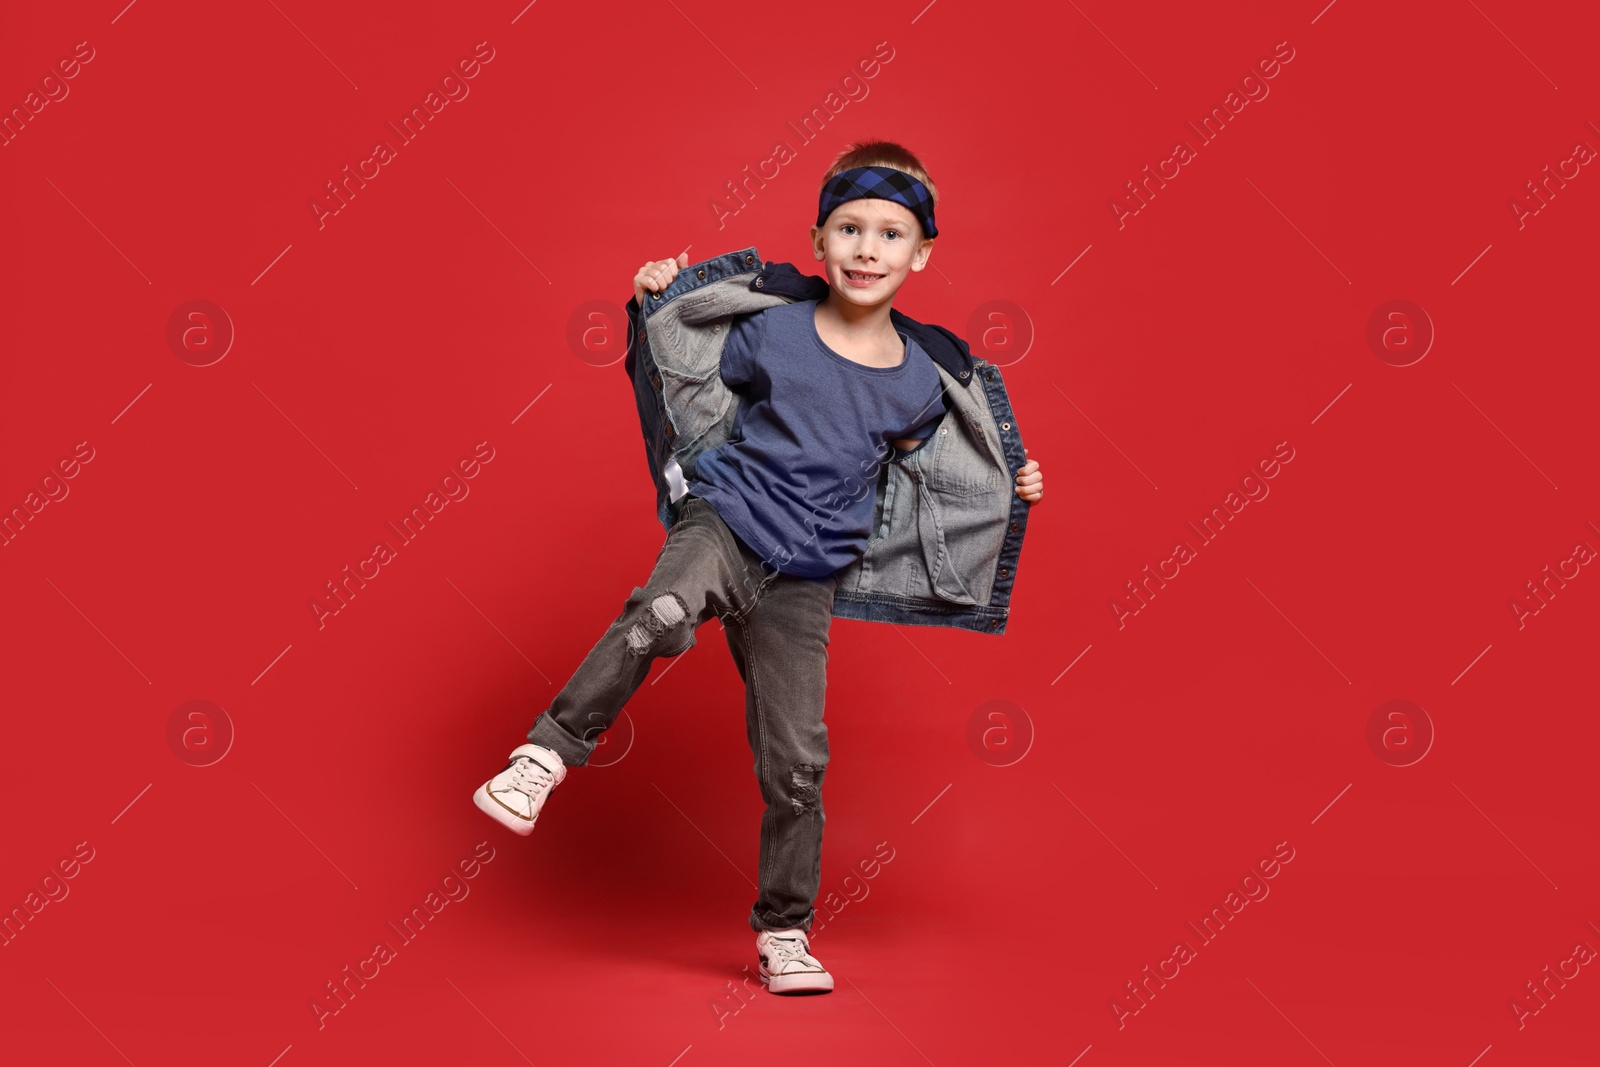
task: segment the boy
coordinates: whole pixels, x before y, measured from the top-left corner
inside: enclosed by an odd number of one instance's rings
[[[772,993],[826,993],[834,978],[808,950],[818,886],[824,816],[820,793],[829,756],[823,714],[829,634],[837,572],[862,554],[870,535],[874,502],[870,493],[836,506],[842,485],[894,449],[918,449],[946,412],[938,370],[916,341],[895,329],[889,314],[895,292],[931,256],[936,192],[919,160],[898,145],[872,141],[841,153],[825,179],[811,239],[830,291],[822,300],[797,300],[740,317],[731,324],[721,355],[720,376],[741,400],[729,439],[699,455],[682,506],[644,588],[639,587],[500,772],[474,793],[478,808],[519,834],[530,834],[548,795],[571,765],[581,765],[647,674],[655,657],[680,655],[695,643],[694,629],[716,613],[747,691],[747,732],[766,809],[761,822],[758,898],[751,911],[762,980]],[[645,264],[635,278],[635,299],[664,290],[688,262],[686,254]],[[1016,493],[1032,503],[1043,495],[1039,463],[1031,459],[1018,471]]]

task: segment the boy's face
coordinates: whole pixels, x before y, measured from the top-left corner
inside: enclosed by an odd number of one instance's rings
[[[815,256],[822,263],[833,298],[864,306],[887,304],[912,271],[921,271],[928,261],[933,241],[923,239],[920,225],[909,209],[896,202],[878,198],[862,198],[841,203],[830,213],[824,225],[811,227]]]

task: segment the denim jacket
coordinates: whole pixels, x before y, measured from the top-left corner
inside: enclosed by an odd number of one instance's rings
[[[921,324],[891,308],[893,327],[915,340],[940,371],[947,411],[931,435],[910,451],[894,450],[876,472],[873,532],[860,558],[838,571],[833,616],[868,621],[951,627],[996,634],[1004,633],[1030,504],[1015,493],[1015,473],[1025,462],[1023,443],[998,367],[971,355],[966,343],[942,327]],[[731,318],[790,301],[825,298],[830,288],[823,278],[802,274],[789,263],[764,264],[754,247],[689,264],[663,291],[628,301],[629,333],[625,369],[633,384],[660,521],[670,531],[699,455],[730,437],[740,399],[720,378],[720,356]]]

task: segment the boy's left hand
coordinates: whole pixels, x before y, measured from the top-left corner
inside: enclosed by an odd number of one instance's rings
[[[1024,499],[1031,503],[1036,503],[1041,499],[1043,490],[1042,475],[1039,462],[1035,459],[1030,459],[1019,471],[1016,477],[1017,485],[1015,492]],[[1023,453],[1027,454],[1026,447]]]

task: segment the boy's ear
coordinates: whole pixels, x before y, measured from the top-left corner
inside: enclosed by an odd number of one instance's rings
[[[935,239],[924,239],[920,244],[911,264],[911,268],[914,272],[923,270],[927,263],[931,253]]]
[[[823,243],[821,239],[822,228],[817,225],[813,225],[810,229],[811,240],[815,257],[819,260],[824,259],[824,250]]]

